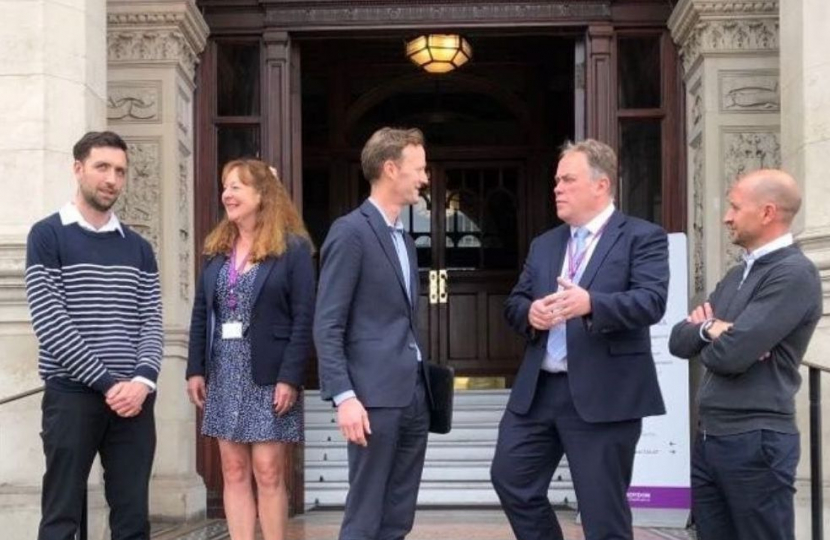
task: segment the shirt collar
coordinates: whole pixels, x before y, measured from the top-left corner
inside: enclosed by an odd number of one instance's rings
[[[615,204],[612,202],[603,210],[585,225],[583,227],[587,229],[591,235],[596,235],[603,226],[604,226],[615,210]],[[571,235],[573,236],[579,227],[571,226]]]
[[[107,223],[97,229],[84,219],[77,207],[73,202],[68,202],[60,209],[59,213],[62,225],[67,226],[76,223],[82,228],[86,230],[98,233],[106,233],[116,231],[123,237],[125,236],[124,230],[114,212],[110,212],[110,217]]]
[[[787,233],[779,237],[744,255],[744,260],[749,263],[757,260],[762,257],[775,251],[789,246],[794,243],[793,235],[791,233]]]
[[[368,201],[375,206],[375,207],[379,212],[388,226],[399,230],[404,230],[404,226],[399,216],[395,223],[391,223],[385,213],[380,206],[378,202],[369,196]]]

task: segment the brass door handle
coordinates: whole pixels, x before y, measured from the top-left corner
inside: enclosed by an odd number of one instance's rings
[[[443,269],[438,271],[438,303],[442,304],[446,304],[448,299],[447,284],[447,279],[448,277],[447,270]]]
[[[432,305],[438,303],[439,296],[438,275],[438,271],[434,270],[429,270],[429,303]]]

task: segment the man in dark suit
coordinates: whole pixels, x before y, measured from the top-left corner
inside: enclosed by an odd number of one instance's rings
[[[666,305],[669,275],[667,234],[655,225],[623,214],[613,207],[617,162],[611,147],[591,139],[563,147],[556,174],[554,191],[557,214],[564,223],[533,240],[523,271],[507,301],[505,313],[509,324],[527,340],[525,353],[501,425],[491,472],[492,481],[518,540],[563,540],[562,532],[547,496],[552,476],[563,455],[567,457],[587,540],[632,539],[631,512],[626,498],[643,417],[665,413],[651,352],[649,327],[662,319]]]
[[[790,227],[802,203],[797,183],[790,175],[778,170],[758,170],[744,176],[730,189],[724,220],[733,243],[745,249],[744,264],[733,266],[706,301],[673,328],[669,345],[672,355],[685,358],[699,356],[706,371],[697,393],[698,429],[692,456],[693,513],[700,540],[794,540],[794,482],[800,452],[794,397],[800,385],[799,366],[822,313],[821,279],[815,265],[794,245]]]
[[[404,229],[400,213],[419,200],[419,191],[428,184],[423,135],[418,129],[407,130],[383,128],[373,134],[360,155],[364,174],[371,184],[371,196],[357,209],[334,222],[321,251],[321,271],[314,329],[323,398],[335,401],[338,426],[348,442],[349,476],[350,487],[339,538],[343,540],[402,540],[412,527],[428,437],[429,407],[423,368],[425,359],[417,342],[418,263],[413,241]]]

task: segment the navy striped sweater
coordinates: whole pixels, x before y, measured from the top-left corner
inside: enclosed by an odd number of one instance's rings
[[[117,231],[102,233],[86,230],[76,223],[63,225],[57,212],[34,225],[28,236],[25,280],[27,296],[35,333],[39,342],[39,373],[48,386],[74,391],[95,390],[104,393],[117,382],[140,376],[156,382],[160,368],[163,338],[160,284],[157,264],[149,243],[123,224],[124,237]]]

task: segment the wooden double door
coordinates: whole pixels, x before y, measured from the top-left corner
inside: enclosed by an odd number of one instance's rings
[[[507,325],[503,316],[504,302],[518,277],[528,242],[527,211],[527,176],[523,161],[445,161],[429,162],[430,184],[422,192],[418,203],[406,209],[400,219],[415,241],[420,279],[419,322],[421,343],[433,361],[454,366],[458,375],[467,377],[510,376],[516,371],[524,343]]]

